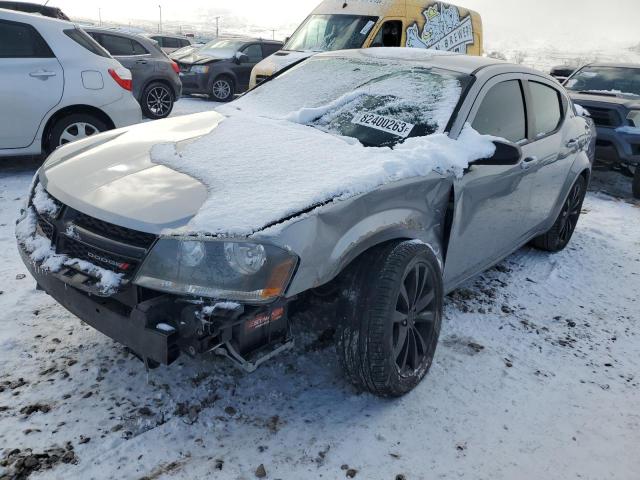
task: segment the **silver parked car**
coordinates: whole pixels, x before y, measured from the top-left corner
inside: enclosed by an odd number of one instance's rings
[[[57,151],[39,171],[17,233],[21,254],[38,285],[84,321],[132,349],[149,364],[173,362],[182,351],[192,355],[213,351],[249,371],[291,344],[290,317],[323,312],[336,321],[337,353],[348,378],[361,388],[382,396],[399,396],[414,388],[429,370],[439,338],[444,295],[529,242],[549,252],[561,251],[573,236],[590,176],[594,136],[593,124],[577,114],[564,89],[552,77],[524,67],[483,58],[395,48],[323,53],[275,76],[219,111],[165,120],[98,137]]]
[[[131,73],[90,37],[73,23],[37,15],[0,9],[0,156],[19,155],[37,155],[50,152],[61,145],[111,129],[127,126],[141,121],[141,109],[131,93]]]
[[[145,36],[102,28],[86,27],[83,29],[125,67],[131,71],[133,94],[140,104],[144,116],[150,119],[159,119],[169,117],[175,102],[179,100],[182,92],[182,84],[179,78],[179,66],[163,52],[155,41]]]

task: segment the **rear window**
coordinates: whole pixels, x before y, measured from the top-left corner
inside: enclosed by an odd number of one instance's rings
[[[37,31],[31,25],[15,22],[0,20],[0,58],[49,58],[54,57],[53,53]]]
[[[64,33],[70,38],[87,50],[99,56],[107,58],[111,58],[111,55],[103,48],[92,38],[87,33],[80,29],[75,28],[71,29],[64,30]]]
[[[535,118],[535,136],[540,137],[552,132],[557,129],[562,119],[562,113],[561,98],[558,91],[546,85],[536,82],[529,81],[529,84],[532,102],[532,107]]]

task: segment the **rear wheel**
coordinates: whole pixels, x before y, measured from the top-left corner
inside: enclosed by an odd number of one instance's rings
[[[585,195],[586,195],[586,181],[581,175],[574,184],[556,221],[550,230],[545,234],[533,240],[532,243],[536,248],[552,252],[557,252],[562,250],[567,246],[571,239],[577,225],[580,216]]]
[[[169,116],[174,106],[174,95],[170,87],[160,82],[153,82],[144,88],[141,98],[141,103],[142,111],[145,117],[153,120],[165,118]]]
[[[109,130],[109,127],[100,119],[92,115],[79,113],[66,116],[58,120],[53,126],[48,140],[46,144],[46,153],[49,154],[58,147]]]
[[[405,242],[386,245],[372,250],[357,261],[346,275],[342,305],[339,311],[339,326],[337,332],[337,349],[339,360],[348,378],[358,387],[380,396],[395,397],[402,396],[414,388],[427,373],[431,365],[440,333],[443,299],[442,276],[437,258],[426,245],[412,242]]]
[[[635,171],[633,179],[632,189],[633,195],[636,199],[640,199],[640,165],[635,166]]]
[[[232,79],[226,76],[222,76],[215,79],[212,85],[211,90],[210,99],[220,102],[227,102],[233,99],[235,92],[235,88],[234,83]]]

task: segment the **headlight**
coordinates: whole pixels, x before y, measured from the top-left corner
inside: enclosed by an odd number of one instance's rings
[[[195,65],[190,68],[190,71],[193,73],[208,73],[209,69],[209,66],[203,65]]]
[[[298,260],[296,256],[278,247],[259,243],[185,238],[162,238],[156,244],[143,263],[134,283],[143,287],[172,293],[220,299],[259,303],[271,301],[285,292]]]
[[[629,120],[631,124],[631,126],[638,127],[640,128],[640,110],[631,110],[627,116],[627,120]]]

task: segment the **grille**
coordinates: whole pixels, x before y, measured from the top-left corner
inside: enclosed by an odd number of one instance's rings
[[[111,224],[89,216],[79,212],[71,210],[73,217],[73,223],[90,231],[98,235],[130,245],[147,249],[151,247],[156,238],[155,235],[137,231]]]
[[[610,127],[616,127],[621,125],[619,117],[616,111],[604,108],[593,107],[589,106],[587,108],[594,122],[597,126]]]
[[[70,238],[65,237],[60,239],[59,247],[59,251],[73,258],[84,260],[102,268],[124,274],[125,279],[129,279],[137,269],[139,262],[110,252],[104,252]]]
[[[55,227],[42,217],[38,214],[37,219],[38,225],[41,231],[49,240],[53,240],[55,232]]]

